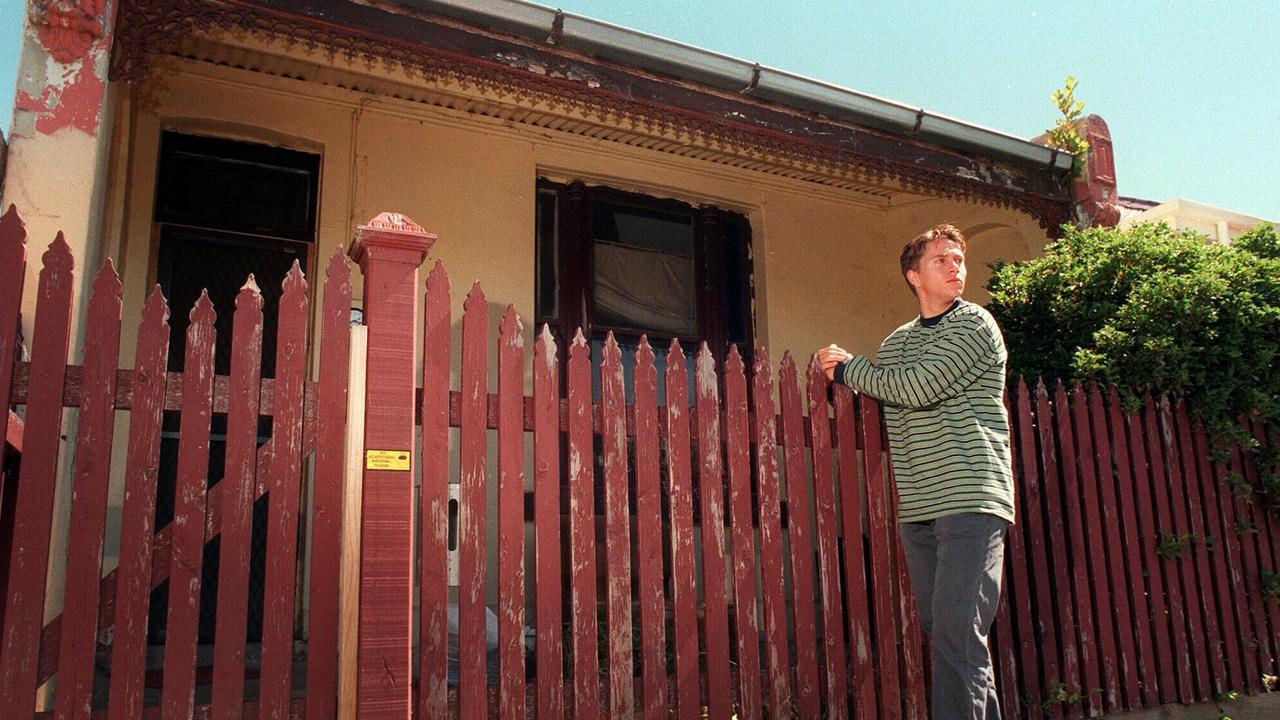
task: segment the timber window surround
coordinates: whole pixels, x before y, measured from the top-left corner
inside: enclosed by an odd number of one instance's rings
[[[562,349],[578,327],[596,349],[610,330],[624,347],[632,347],[644,333],[662,355],[672,339],[679,340],[690,362],[704,340],[719,363],[734,344],[745,358],[750,357],[753,335],[750,225],[745,215],[708,205],[697,205],[578,182],[563,184],[540,178],[537,184],[536,213],[536,321],[549,324]]]

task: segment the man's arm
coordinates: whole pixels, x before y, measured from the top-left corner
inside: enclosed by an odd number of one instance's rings
[[[850,356],[833,369],[834,379],[854,389],[895,405],[912,408],[927,407],[960,394],[986,370],[1000,360],[1001,346],[979,318],[956,318],[916,360],[890,368],[882,367],[863,356]]]

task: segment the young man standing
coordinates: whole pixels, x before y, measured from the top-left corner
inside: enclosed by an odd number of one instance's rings
[[[817,351],[819,362],[829,378],[882,401],[898,492],[900,533],[923,627],[933,643],[932,708],[935,719],[991,720],[1000,718],[988,637],[1000,594],[1005,532],[1015,519],[1009,424],[1004,402],[1006,348],[999,328],[986,309],[961,299],[966,277],[966,242],[958,229],[944,223],[924,233],[905,245],[900,260],[901,270],[920,307],[920,316],[892,332],[880,346],[875,362],[832,345]]]

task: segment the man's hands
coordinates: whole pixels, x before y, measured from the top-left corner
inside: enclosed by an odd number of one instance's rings
[[[829,380],[834,380],[834,376],[835,368],[842,362],[852,357],[852,354],[834,344],[816,350],[817,358],[821,368],[824,372]]]

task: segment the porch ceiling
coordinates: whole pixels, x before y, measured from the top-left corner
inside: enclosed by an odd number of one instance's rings
[[[848,191],[850,201],[878,207],[894,207],[923,199],[943,197],[1013,208],[1033,216],[1049,231],[1064,219],[1070,197],[1062,178],[1049,169],[1025,169],[1001,161],[977,157],[905,137],[630,68],[397,7],[360,5],[344,0],[176,0],[164,3],[124,0],[111,64],[113,78],[137,81],[144,73],[152,55],[167,54],[443,107],[514,123],[595,138]]]

